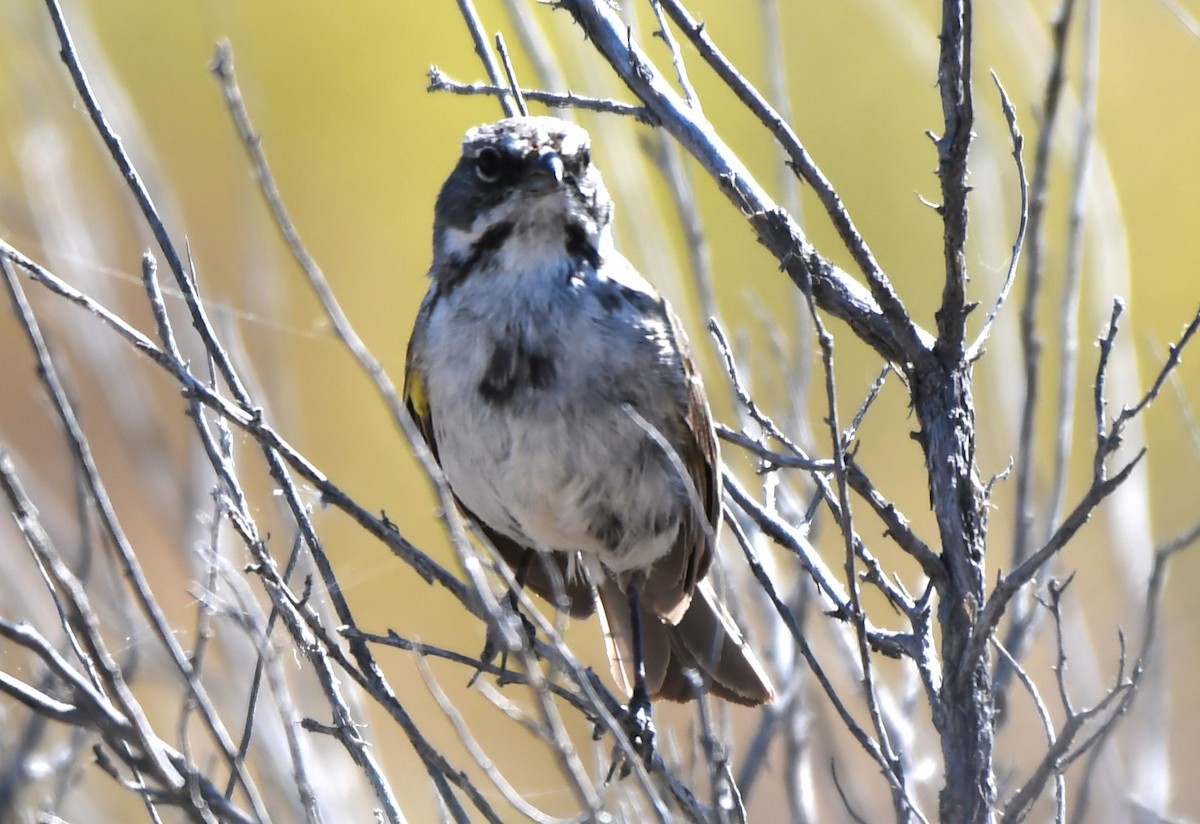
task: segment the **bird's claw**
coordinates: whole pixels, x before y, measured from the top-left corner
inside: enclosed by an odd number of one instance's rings
[[[635,688],[634,694],[626,707],[621,723],[634,753],[640,758],[647,769],[651,767],[654,754],[655,728],[652,717],[650,700],[644,689]],[[613,764],[605,781],[611,780],[614,774],[623,779],[630,773],[632,766],[626,752],[619,745],[614,752]]]
[[[483,649],[479,656],[480,664],[469,680],[467,686],[472,688],[479,677],[498,655],[500,657],[499,672],[497,678],[497,685],[503,686],[515,679],[509,675],[507,667],[509,652],[506,644],[498,637],[499,633],[489,625]],[[520,620],[521,629],[531,649],[536,639],[536,626],[519,609],[513,602],[510,606],[514,615]],[[509,615],[505,613],[504,618],[510,619]]]

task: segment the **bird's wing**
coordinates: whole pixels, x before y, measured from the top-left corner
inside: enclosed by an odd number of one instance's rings
[[[663,433],[677,449],[677,456],[696,495],[683,518],[677,539],[671,551],[648,572],[642,591],[647,607],[668,623],[677,624],[686,611],[697,583],[705,576],[712,562],[716,532],[721,518],[721,496],[719,452],[707,399],[685,334],[678,318],[665,302],[661,304],[686,377],[686,399],[670,432]]]

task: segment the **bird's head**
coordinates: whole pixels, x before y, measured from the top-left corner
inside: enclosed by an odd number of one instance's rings
[[[555,250],[585,243],[598,253],[606,239],[612,214],[612,204],[598,170],[591,163],[589,133],[576,125],[550,116],[509,118],[470,129],[463,140],[461,157],[440,191],[435,209],[434,260],[446,263],[465,261],[478,252],[480,244],[513,238],[523,245]]]

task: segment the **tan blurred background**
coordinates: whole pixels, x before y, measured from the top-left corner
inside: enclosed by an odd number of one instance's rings
[[[205,294],[244,345],[275,426],[347,492],[391,518],[407,537],[452,565],[427,485],[370,386],[339,344],[270,225],[208,65],[219,36],[231,41],[242,88],[290,212],[360,334],[399,383],[407,335],[425,284],[433,200],[467,127],[500,116],[494,100],[425,93],[427,67],[434,63],[459,81],[484,77],[454,3],[96,0],[66,3],[66,13],[105,106],[138,162],[178,241],[187,236]],[[1069,502],[1086,483],[1094,346],[1114,294],[1129,304],[1120,345],[1140,370],[1140,388],[1200,300],[1200,38],[1156,0],[1117,0],[1103,5],[1095,210],[1122,219],[1125,236],[1093,232],[1086,251],[1076,460]],[[796,132],[835,185],[909,308],[928,329],[940,295],[941,225],[917,195],[936,201],[935,154],[924,130],[940,130],[931,3],[781,3],[783,45]],[[89,285],[149,330],[140,298],[138,259],[149,240],[68,83],[42,3],[6,0],[0,6],[0,235],[72,282]],[[1088,625],[1103,656],[1101,680],[1111,679],[1117,625],[1137,626],[1128,612],[1108,610],[1152,547],[1122,544],[1128,534],[1164,541],[1200,519],[1200,444],[1192,415],[1200,414],[1200,356],[1194,348],[1136,435],[1152,448],[1141,470],[1150,532],[1139,531],[1120,506],[1101,511],[1064,557],[1061,571],[1080,570],[1073,594],[1088,601]],[[977,165],[973,168],[971,296],[989,306],[1004,270],[1015,224],[1016,184],[989,69],[997,70],[1015,104],[1031,155],[1047,62],[1047,20],[1054,3],[979,2],[976,57]],[[443,598],[335,512],[318,512],[340,579],[364,629],[397,631],[473,653],[483,641],[477,627],[439,621]],[[684,311],[694,340],[705,340],[680,237],[648,237],[637,230],[639,209],[666,203],[665,190],[641,151],[647,129],[591,115],[597,158],[616,196],[619,245]],[[765,312],[790,326],[793,289],[710,182],[697,175],[697,193],[711,243],[718,296],[732,331],[757,328]],[[1200,692],[1195,651],[1200,643],[1200,551],[1176,559],[1163,608],[1170,752],[1175,780],[1193,774],[1200,759]],[[8,311],[0,313],[0,439],[47,496],[69,502],[64,456],[33,379],[27,347]],[[1019,356],[1014,339],[1019,285],[987,357],[976,370],[982,473],[1000,472],[1015,448]],[[930,537],[924,477],[897,386],[863,432],[863,455],[877,482]],[[144,561],[162,583],[161,599],[183,611],[189,598],[170,568],[156,568],[162,521],[138,509],[145,490],[114,438],[99,457]],[[769,189],[778,193],[780,164],[764,131],[750,125],[696,59],[691,73],[714,123]],[[711,34],[752,81],[766,86],[758,4],[693,3]],[[852,413],[879,364],[836,325],[843,415]],[[1052,347],[1068,166],[1057,165],[1050,202],[1048,342]],[[404,656],[383,651],[381,658],[436,731],[447,729]],[[167,382],[153,378],[163,425],[161,448],[182,453],[184,417]],[[67,334],[103,336],[97,324],[31,290],[49,328]],[[93,437],[108,444],[103,375],[77,374],[82,409],[95,411]],[[1007,565],[1012,493],[1001,485],[992,517],[993,570]],[[536,17],[565,55],[588,50],[564,13],[538,7]],[[572,90],[620,96],[599,64],[570,62]],[[398,791],[417,764],[402,740],[387,737],[379,750]],[[499,3],[479,4],[488,31],[505,30],[526,84],[536,83]],[[539,802],[554,810],[556,787],[536,760],[517,780]],[[845,262],[821,214],[804,201],[803,220],[821,251]],[[603,670],[599,631],[586,625],[571,631],[579,657]],[[1175,814],[1200,817],[1200,786],[1180,780],[1171,789]],[[422,775],[405,807],[415,822],[434,815]],[[784,397],[768,357],[758,387],[770,404]],[[706,363],[721,418],[729,415],[728,395],[712,358]],[[97,820],[120,820],[137,805],[121,796]],[[766,821],[781,808],[766,790],[752,811]],[[469,722],[490,724],[496,713],[465,704]],[[465,673],[436,670],[455,697]],[[1061,126],[1073,131],[1078,105],[1068,103]],[[5,557],[19,549],[10,532],[2,532]],[[0,604],[6,618],[18,615],[21,604]],[[1200,1],[1181,6],[1200,17]],[[669,65],[657,40],[654,58]]]

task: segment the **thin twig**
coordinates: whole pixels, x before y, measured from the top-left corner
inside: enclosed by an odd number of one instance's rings
[[[1029,555],[998,583],[981,611],[972,636],[972,649],[978,654],[1012,599],[1069,541],[1090,517],[1095,508],[1127,479],[1146,453],[1144,447],[1114,475],[1109,475],[1105,461],[1120,446],[1125,425],[1144,410],[1156,397],[1162,386],[1180,363],[1182,352],[1200,328],[1200,309],[1196,312],[1176,343],[1168,346],[1168,354],[1150,387],[1133,407],[1125,406],[1109,426],[1105,424],[1106,413],[1105,388],[1108,362],[1118,329],[1118,323],[1124,304],[1118,299],[1114,303],[1108,326],[1100,341],[1100,353],[1094,390],[1094,414],[1097,433],[1097,442],[1093,462],[1093,481],[1081,499],[1036,552]]]
[[[898,296],[887,279],[833,187],[809,155],[792,129],[768,102],[728,60],[717,47],[701,23],[694,19],[677,0],[659,0],[665,10],[713,69],[763,125],[770,131],[789,157],[789,164],[795,173],[814,190],[844,244],[867,279],[873,298],[879,305],[910,360],[917,360],[924,348],[920,342],[920,336]]]
[[[1200,521],[1189,529],[1156,548],[1148,584],[1144,610],[1145,619],[1140,647],[1139,662],[1148,660],[1156,643],[1158,626],[1161,616],[1161,598],[1170,561],[1176,553],[1190,548],[1200,541]],[[1094,744],[1087,753],[1087,759],[1078,784],[1077,796],[1079,800],[1074,809],[1072,824],[1082,824],[1086,821],[1091,797],[1091,787],[1105,746],[1111,738],[1115,725],[1111,722],[1117,715],[1129,712],[1138,690],[1130,690],[1113,713],[1113,719],[1098,732]],[[1140,670],[1140,666],[1135,665],[1135,674]]]
[[[833,471],[833,462],[829,459],[815,459],[777,452],[763,446],[761,442],[731,428],[723,423],[717,422],[715,428],[718,438],[741,447],[752,453],[772,467],[798,468],[811,471],[828,472]]]
[[[1032,528],[1034,517],[1034,456],[1036,445],[1036,414],[1039,404],[1040,361],[1042,344],[1037,325],[1037,310],[1040,303],[1045,261],[1044,215],[1048,190],[1055,127],[1064,90],[1064,70],[1067,41],[1075,0],[1064,0],[1052,21],[1052,60],[1043,98],[1041,127],[1035,147],[1029,191],[1029,211],[1026,247],[1025,291],[1020,313],[1020,338],[1023,356],[1023,397],[1015,463],[1016,479],[1015,521],[1011,564],[1016,567],[1026,559],[1033,539]],[[1023,612],[1027,607],[1022,603],[1017,609]]]
[[[874,295],[816,251],[798,225],[770,197],[703,117],[690,109],[670,87],[641,49],[634,45],[618,15],[603,0],[563,0],[556,5],[567,10],[628,87],[660,118],[663,126],[700,162],[730,201],[747,218],[759,238],[798,286],[806,289],[809,282],[820,307],[849,324],[863,341],[897,364],[918,361],[926,356],[931,339],[927,333],[916,328],[906,314],[901,317],[892,310],[899,301],[886,300],[891,309],[881,309]],[[689,38],[699,25],[687,26],[675,20]],[[664,9],[674,18],[671,0],[662,0]],[[873,289],[885,282],[877,278],[872,280]]]
[[[690,273],[696,287],[697,299],[702,316],[706,318],[720,318],[720,309],[716,300],[710,248],[698,205],[695,189],[678,144],[660,130],[654,132],[654,147],[657,154],[658,163],[668,187],[675,213],[678,217],[684,233]]]
[[[51,698],[0,672],[0,689],[35,709],[61,721],[96,729],[117,752],[128,753],[131,762],[140,764],[176,803],[195,805],[186,791],[182,776],[195,771],[194,765],[181,758],[156,735],[99,635],[97,618],[79,581],[70,571],[53,548],[17,475],[10,456],[0,448],[0,487],[9,503],[27,545],[50,578],[68,614],[72,629],[84,644],[88,660],[97,667],[101,685],[95,686],[72,668],[34,628],[0,621],[0,634],[32,650],[60,677],[71,686],[74,699],[87,706],[71,705]],[[6,272],[12,272],[7,260],[0,260]],[[237,820],[250,820],[239,814],[230,813]],[[270,820],[256,813],[259,822]]]
[[[528,116],[529,112],[516,77],[516,73],[511,60],[502,34],[498,33],[495,36],[495,44],[503,65],[509,88],[514,98],[518,114],[522,116]]]
[[[1015,109],[997,75],[993,69],[990,73],[1000,95],[1002,111],[1008,126],[1013,149],[1012,153],[1018,177],[1020,201],[1017,232],[1011,249],[1010,260],[1003,284],[994,304],[985,317],[982,327],[968,350],[967,359],[973,361],[981,357],[995,320],[1007,300],[1014,282],[1026,236],[1029,216],[1029,188],[1023,158],[1024,137],[1018,127]]]
[[[468,574],[468,578],[476,595],[490,626],[500,626],[499,607],[489,593],[471,554],[460,520],[454,515],[455,504],[438,466],[411,418],[404,410],[393,383],[359,338],[330,290],[322,272],[301,242],[297,231],[284,209],[260,143],[250,122],[233,70],[231,51],[219,48],[213,69],[221,80],[227,102],[237,128],[249,152],[264,194],[282,234],[315,291],[340,338],[372,380],[391,413],[394,422],[409,441],[417,458],[433,482],[445,523],[457,554]],[[307,541],[329,590],[342,625],[354,625],[348,607],[334,583],[332,572],[312,530],[303,529]],[[287,490],[291,485],[276,465],[273,455],[269,454],[273,474]],[[304,519],[295,496],[289,493],[288,500],[301,523]],[[367,656],[366,647],[357,647],[356,655]],[[364,669],[375,671],[373,665],[365,664]],[[475,32],[475,25],[468,19],[468,24]]]
[[[253,127],[235,74],[232,48],[228,40],[219,40],[210,69],[219,80],[226,105],[239,137],[250,158],[256,181],[282,238],[328,317],[335,332],[366,373],[379,387],[395,416],[400,414],[401,404],[395,389],[379,361],[371,354],[340,306],[320,266],[304,245],[298,230],[286,208],[262,147],[262,138]]]
[[[517,0],[505,0],[505,4],[511,24],[516,33],[521,49],[532,65],[535,76],[542,87],[553,92],[558,92],[566,89],[567,84],[558,65],[551,45],[537,21],[536,12],[542,11],[537,6]],[[520,93],[525,96],[523,89]]]
[[[154,234],[189,308],[195,328],[241,407],[255,410],[251,417],[260,421],[261,412],[252,400],[225,350],[220,344],[177,251],[140,176],[101,108],[79,60],[57,0],[46,0],[61,46],[60,54],[95,127],[105,142],[111,156],[126,180],[144,218]],[[305,534],[311,554],[321,573],[327,593],[342,623],[353,623],[352,615],[314,531],[310,527]],[[307,521],[305,509],[277,451],[262,444],[273,478],[283,487],[286,502],[303,530]],[[204,691],[195,692],[204,720],[235,769],[240,770],[228,735]],[[163,620],[156,604],[151,603],[156,629],[181,673],[188,672],[189,665],[174,635],[163,636]],[[115,519],[105,515],[105,524],[130,569],[137,563],[116,530]],[[263,809],[247,774],[241,772],[241,779],[256,812]],[[364,647],[354,650],[363,660],[364,668],[373,672],[381,683],[383,677],[366,658],[369,654]],[[398,811],[388,799],[380,798],[394,820],[398,820]],[[138,594],[142,604],[148,604],[148,596]],[[107,508],[101,503],[102,514]]]
[[[821,319],[810,292],[806,292],[810,315],[817,338],[825,380],[827,423],[835,468],[834,473],[839,507],[842,513],[841,533],[844,547],[843,562],[848,596],[849,620],[855,631],[862,677],[861,686],[869,714],[875,730],[875,739],[885,766],[885,776],[892,792],[894,809],[898,822],[908,821],[914,811],[907,787],[903,761],[897,754],[879,708],[872,657],[868,639],[867,619],[861,602],[858,581],[852,511],[847,480],[846,449],[839,421],[833,354],[834,342]]]
[[[592,820],[600,805],[593,792],[590,798],[580,799],[587,802],[588,812],[567,820],[553,818],[527,801],[525,797],[508,781],[503,772],[486,752],[472,733],[459,710],[448,697],[435,678],[423,656],[413,655],[415,663],[428,692],[433,696],[443,714],[451,723],[459,739],[474,761],[505,799],[518,813],[538,824],[572,824]],[[548,730],[534,731],[542,738],[548,735]],[[585,789],[591,790],[590,785],[584,784]]]
[[[943,560],[912,529],[909,522],[893,503],[882,496],[852,456],[848,456],[846,463],[846,477],[849,484],[871,507],[887,527],[889,537],[896,541],[897,545],[917,561],[926,575],[935,583],[941,582],[947,574]]]
[[[59,380],[38,324],[26,300],[8,255],[0,253],[0,263],[8,290],[39,364],[38,372],[63,426],[78,471],[84,479],[90,496],[124,575],[142,612],[196,700],[206,725],[230,766],[236,769],[232,742],[216,709],[204,688],[191,679],[192,666],[159,604],[155,599],[140,563],[118,520],[115,509],[99,474],[87,439]],[[239,770],[239,779],[256,814],[267,820],[266,810],[248,773]],[[133,712],[133,703],[123,709],[128,713]],[[117,673],[109,673],[110,679],[116,678]]]
[[[650,0],[650,5],[660,28],[653,32],[653,36],[661,38],[667,45],[678,82],[684,98],[688,105],[697,111],[701,111],[701,105],[697,94],[689,79],[686,67],[678,43],[672,34],[665,18],[660,0]]]
[[[1055,732],[1049,712],[1034,681],[999,640],[993,637],[992,645],[1011,668],[1030,696],[1046,737],[1048,746],[1053,747],[1055,740]],[[1065,813],[1065,777],[1059,772],[1054,776],[1055,784],[1055,824],[1063,824]]]
[[[360,524],[401,556],[416,562],[415,569],[446,587],[472,610],[479,609],[477,601],[469,596],[463,584],[406,541],[387,523],[367,512],[335,486],[305,458],[293,449],[264,422],[260,413],[249,413],[231,404],[194,378],[183,364],[171,358],[142,335],[108,310],[70,287],[44,269],[0,242],[0,256],[10,258],[56,292],[88,308],[159,365],[166,369],[183,385],[185,397],[199,400],[237,426],[252,434],[270,455],[280,456],[291,467],[320,489],[326,500],[348,512]],[[362,677],[371,687],[368,691],[383,703],[413,741],[418,753],[432,757],[437,754],[421,743],[423,737],[395,701],[392,692],[376,674]],[[277,476],[276,481],[284,486],[285,495],[302,526],[308,520],[297,491],[288,478]],[[455,772],[443,768],[439,760],[437,770],[431,768],[431,775],[437,783],[447,776],[456,777]],[[251,548],[258,546],[257,535],[244,533],[239,519],[232,522]],[[448,796],[449,786],[442,786],[441,793],[452,807],[458,804]],[[472,793],[472,800],[487,807],[482,797]],[[338,593],[336,587],[326,593],[333,597]],[[342,666],[346,666],[345,659],[338,659]],[[309,538],[313,537],[308,523]],[[361,648],[356,654],[363,657]]]
[[[193,376],[183,363],[171,357],[148,338],[106,307],[80,292],[55,275],[0,239],[0,257],[8,257],[41,285],[90,312],[115,331],[140,354],[145,356],[172,376],[180,385],[185,397],[193,397],[262,444],[279,453],[291,468],[319,491],[324,501],[341,509],[368,532],[386,545],[428,582],[436,581],[462,602],[470,601],[463,584],[439,564],[401,536],[388,522],[363,508],[264,421],[261,414],[254,414],[238,407]]]
[[[504,90],[499,96],[499,101],[503,109],[505,117],[514,117],[518,111],[511,96],[513,92],[505,86],[501,72],[489,47],[487,38],[481,22],[472,0],[456,0],[461,15],[469,30],[476,53],[483,65],[492,85]]]
[[[1049,559],[1062,550],[1078,530],[1086,523],[1097,506],[1122,484],[1145,455],[1144,448],[1114,475],[1094,482],[1074,508],[1064,519],[1045,544],[999,581],[981,611],[972,636],[972,645],[977,652],[993,631],[1012,596],[1038,573]]]
[[[648,125],[656,125],[658,121],[646,108],[609,99],[585,96],[568,91],[560,93],[526,88],[521,88],[521,94],[525,99],[564,109],[579,109],[626,116]],[[442,91],[463,95],[503,96],[509,91],[507,86],[498,86],[480,83],[464,83],[448,78],[436,65],[429,68],[427,91],[433,92]]]
[[[1014,824],[1023,821],[1049,779],[1056,778],[1056,786],[1070,763],[1095,745],[1105,733],[1126,711],[1144,671],[1140,657],[1129,677],[1125,676],[1125,643],[1121,635],[1121,649],[1116,682],[1097,703],[1090,707],[1079,710],[1073,708],[1065,683],[1066,656],[1062,633],[1061,600],[1068,582],[1060,586],[1050,585],[1049,590],[1050,601],[1046,606],[1051,612],[1056,630],[1057,647],[1056,680],[1066,718],[1044,755],[1028,779],[1009,800],[1005,805],[1001,819],[1002,824]],[[1111,710],[1096,732],[1077,746],[1073,746],[1076,737],[1092,719],[1103,715],[1111,706]],[[1064,814],[1061,799],[1056,806],[1060,822]]]
[[[1100,17],[1097,1],[1089,0],[1084,9],[1083,65],[1080,93],[1083,109],[1074,146],[1066,243],[1065,280],[1061,297],[1058,324],[1060,338],[1053,471],[1046,529],[1060,518],[1065,499],[1074,424],[1078,369],[1079,308],[1083,270],[1084,235],[1087,200],[1090,189],[1088,184],[1095,140],[1094,135],[1098,95]]]
[[[1122,407],[1105,440],[1105,447],[1109,454],[1119,446],[1121,433],[1125,424],[1146,409],[1157,397],[1163,385],[1181,362],[1183,351],[1200,329],[1200,308],[1198,308],[1175,343],[1169,344],[1167,356],[1162,363],[1154,380],[1143,396],[1131,407]],[[1098,404],[1099,409],[1103,412],[1103,406]]]
[[[768,596],[783,621],[799,651],[846,728],[865,751],[879,766],[891,789],[903,795],[907,809],[918,821],[925,822],[925,818],[907,795],[907,788],[898,784],[891,765],[875,739],[855,720],[818,660],[795,620],[794,616],[778,596],[773,584],[763,569],[745,533],[736,520],[726,513],[725,522],[739,543],[754,575]],[[728,477],[725,489],[730,490]]]

